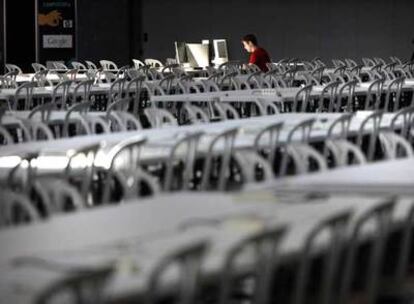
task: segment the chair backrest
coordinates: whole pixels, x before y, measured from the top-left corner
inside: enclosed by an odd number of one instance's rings
[[[29,83],[24,83],[18,87],[15,93],[13,101],[14,102],[10,105],[9,103],[9,109],[12,110],[18,110],[20,104],[23,100],[23,109],[26,110],[30,110],[32,104],[33,98],[33,91],[36,84],[31,82],[27,82]]]
[[[66,108],[68,104],[68,100],[70,93],[70,89],[74,81],[70,80],[66,80],[66,81],[61,82],[54,87],[52,93],[52,99],[51,103],[57,108],[64,109]]]
[[[6,63],[5,65],[7,72],[17,71],[19,75],[23,73],[21,68],[19,66],[12,64]]]
[[[400,102],[402,90],[403,84],[404,86],[405,78],[403,77],[398,77],[393,80],[388,84],[385,102],[384,107],[384,111],[388,112],[391,111],[395,112],[399,110],[400,110]]]
[[[15,79],[15,77],[13,77],[9,74],[15,74],[19,73],[16,71],[12,71],[3,76],[0,76],[0,89],[16,88],[17,87],[17,83]]]
[[[10,133],[4,126],[0,125],[0,145],[6,145],[13,144],[14,142],[12,135]]]
[[[358,131],[356,143],[359,148],[363,151],[364,145],[363,147],[364,142],[363,140],[366,135],[369,137],[368,142],[368,148],[365,153],[368,161],[372,161],[374,159],[375,153],[376,144],[378,137],[382,119],[383,113],[382,111],[376,111],[367,116],[362,122]],[[367,129],[367,125],[371,125],[371,128]]]
[[[107,60],[100,60],[99,62],[101,66],[104,70],[118,70],[118,66],[113,61]]]
[[[87,69],[87,67],[83,63],[75,61],[72,61],[71,64],[73,68],[78,70],[81,71],[86,71]]]
[[[239,113],[236,110],[231,104],[223,102],[214,102],[213,107],[218,111],[220,119],[222,120],[235,119],[239,119],[240,117]]]
[[[203,167],[202,177],[201,184],[201,190],[207,190],[211,187],[210,180],[211,173],[212,169],[213,159],[215,155],[215,151],[216,145],[221,142],[225,143],[222,146],[219,154],[221,157],[221,164],[220,171],[218,177],[217,189],[220,191],[224,191],[226,189],[227,175],[229,171],[230,164],[231,158],[233,151],[235,139],[238,132],[238,128],[230,128],[216,135],[210,142],[207,149]]]
[[[108,102],[109,104],[117,100],[118,99],[122,99],[125,91],[126,80],[124,79],[116,79],[111,85],[108,94]]]
[[[70,134],[69,133],[69,128],[70,124],[75,123],[82,127],[86,134],[91,135],[92,131],[88,122],[83,115],[86,115],[89,110],[93,102],[89,101],[84,101],[75,104],[70,107],[67,111],[65,115],[65,118],[63,126],[63,131],[62,136],[67,138]],[[79,113],[79,116],[74,120],[72,116],[73,114],[74,113]],[[78,132],[79,128],[78,126],[77,130]]]
[[[162,62],[156,59],[154,59],[148,58],[144,60],[146,66],[147,65],[151,67],[163,67],[163,66]]]
[[[409,141],[411,141],[411,131],[414,126],[414,106],[409,106],[411,107],[404,108],[397,112],[393,117],[390,124],[390,128],[394,133],[398,130],[400,130],[399,134],[403,137]]]
[[[92,80],[87,80],[81,82],[76,85],[72,93],[72,103],[74,103],[78,102],[79,97],[81,102],[89,101],[90,100],[90,96],[92,85],[93,87],[94,81]]]
[[[171,191],[176,189],[178,185],[173,185],[173,182],[178,180],[173,177],[174,169],[177,160],[181,160],[184,165],[184,168],[182,174],[182,188],[185,190],[189,190],[191,187],[191,180],[193,177],[195,159],[196,161],[198,143],[200,139],[204,132],[195,132],[183,136],[183,137],[178,139],[170,149],[169,156],[166,165],[166,169],[164,183],[164,191]],[[183,154],[183,148],[185,152]]]
[[[141,61],[137,59],[132,59],[135,69],[140,69],[138,68],[142,67],[146,65]]]
[[[292,112],[306,112],[310,98],[311,93],[312,91],[313,85],[306,85],[297,92],[294,98]]]
[[[199,107],[188,103],[184,105],[184,108],[187,113],[189,117],[190,122],[193,124],[203,123],[207,123],[210,121],[207,115],[200,107]]]
[[[39,293],[33,301],[34,304],[49,304],[57,301],[55,299],[62,299],[67,300],[71,303],[81,304],[90,303],[102,303],[104,300],[103,295],[106,284],[113,272],[113,265],[90,269],[79,269],[63,275],[61,279],[56,280]]]
[[[390,130],[382,130],[379,134],[379,138],[385,158],[389,160],[392,159],[396,159],[402,157],[413,157],[414,155],[413,149],[409,142],[406,139]]]
[[[382,92],[383,94],[384,79],[376,79],[369,85],[366,97],[365,105],[364,110],[372,110],[376,109],[377,111],[380,107],[381,101]]]
[[[361,243],[361,236],[363,235],[364,229],[370,222],[375,224],[374,232],[371,238],[371,246],[369,254],[364,265],[365,270],[365,277],[361,279],[361,275],[358,271],[358,280],[363,279],[365,285],[366,303],[375,303],[375,299],[378,289],[378,284],[381,274],[384,251],[387,238],[389,233],[390,225],[392,222],[392,214],[395,203],[393,200],[387,200],[371,208],[358,217],[356,221],[353,225],[352,234],[348,244],[348,249],[345,261],[342,279],[338,299],[340,304],[349,303],[350,298],[351,286],[356,274],[356,256],[358,247]]]
[[[276,150],[279,144],[279,139],[280,133],[283,127],[283,122],[276,122],[278,123],[273,123],[267,126],[261,130],[257,134],[254,140],[254,145],[255,149],[258,153],[264,150],[268,155],[267,159],[273,168],[276,155]]]
[[[338,94],[338,96],[336,106],[333,110],[340,113],[342,106],[343,108],[342,101],[345,97],[347,101],[346,103],[345,110],[345,111],[350,113],[353,109],[354,105],[353,100],[354,102],[355,88],[358,83],[358,80],[351,80],[339,87]]]
[[[203,258],[208,248],[208,244],[205,240],[201,240],[178,249],[161,259],[154,268],[149,276],[146,291],[145,299],[144,303],[149,304],[159,303],[162,292],[160,291],[160,287],[163,275],[172,267],[178,267],[179,273],[178,280],[174,294],[178,304],[192,304],[197,302],[197,292],[200,287],[200,275]]]
[[[47,70],[41,70],[37,72],[36,72],[32,78],[32,82],[34,82],[36,83],[38,87],[43,87],[48,86],[52,87],[53,85],[52,83],[47,77],[49,73],[49,71]]]
[[[178,124],[177,120],[168,110],[157,108],[145,108],[144,113],[148,119],[150,123],[152,128],[157,128],[169,126],[177,126]]]
[[[18,225],[24,223],[36,221],[40,220],[40,215],[27,196],[21,193],[17,193],[13,191],[3,188],[0,192],[0,200],[2,203],[0,206],[0,228],[10,226]]]
[[[56,70],[68,70],[68,67],[62,62],[57,61],[53,61],[52,64],[53,68]]]
[[[49,141],[54,139],[54,136],[51,130],[47,124],[43,122],[29,119],[23,121],[26,127],[29,131],[31,135],[31,139],[35,141],[39,141],[44,140]]]
[[[333,112],[335,109],[336,100],[338,96],[337,92],[338,88],[341,83],[340,81],[336,81],[328,83],[324,88],[323,88],[319,98],[319,111],[323,111],[322,110],[327,108],[328,112]],[[326,97],[329,100],[328,107],[325,106],[324,101]]]
[[[145,76],[137,76],[139,77],[132,78],[126,85],[125,90],[126,94],[130,95],[131,96],[132,94],[131,100],[133,104],[132,107],[132,114],[134,115],[138,115],[141,104],[141,96],[144,80],[145,82]]]
[[[95,159],[98,152],[101,147],[101,143],[93,143],[84,146],[76,150],[74,149],[68,150],[67,153],[68,162],[65,171],[65,177],[69,184],[72,178],[73,177],[80,180],[79,185],[79,192],[83,198],[84,202],[90,205],[91,197],[91,187],[93,183],[93,179],[95,170]],[[79,174],[79,166],[73,164],[79,164],[79,157],[83,155],[82,167],[82,174]],[[75,166],[74,172],[72,171]]]
[[[353,117],[353,113],[344,113],[330,125],[326,136],[326,140],[330,140],[337,139],[347,140],[349,128],[350,128],[351,121]],[[325,147],[324,151],[324,155],[326,158],[328,152]]]
[[[287,143],[292,143],[290,142],[297,141],[307,143],[309,140],[313,125],[317,119],[313,118],[309,118],[311,119],[306,119],[302,121],[293,127],[289,132],[287,139]],[[300,132],[300,138],[294,138],[298,132],[299,134]]]
[[[28,119],[32,119],[34,117],[38,114],[40,114],[40,121],[46,123],[50,121],[50,118],[52,111],[56,109],[56,105],[53,103],[46,103],[36,106],[29,114]]]
[[[322,234],[327,233],[328,235],[327,246],[323,249],[324,253],[322,263],[322,274],[320,280],[320,286],[318,296],[318,303],[329,304],[334,301],[335,291],[337,286],[334,283],[339,270],[340,257],[343,249],[346,242],[348,225],[351,217],[351,211],[344,211],[324,219],[313,228],[308,233],[304,242],[302,251],[299,260],[299,267],[296,278],[292,303],[297,304],[305,303],[307,296],[307,285],[315,278],[311,278],[310,271],[315,249],[318,239]]]
[[[237,262],[238,258],[250,249],[254,255],[251,260],[251,277],[254,281],[254,293],[251,299],[252,303],[270,303],[270,296],[274,281],[273,278],[274,272],[277,267],[278,257],[278,250],[288,229],[280,226],[268,228],[261,232],[257,232],[251,235],[246,237],[238,242],[229,249],[226,255],[223,272],[220,279],[220,285],[219,304],[226,304],[232,302],[235,286],[238,286],[237,281]]]
[[[46,66],[43,65],[39,63],[32,63],[32,67],[35,73],[36,73],[43,70],[47,70]]]
[[[95,70],[95,71],[99,69],[97,67],[96,64],[91,61],[85,60],[86,65],[89,70]]]
[[[121,141],[112,147],[106,154],[106,163],[104,164],[106,172],[106,177],[104,181],[104,189],[103,187],[101,202],[104,204],[110,203],[111,199],[112,188],[111,185],[116,173],[122,173],[121,177],[128,179],[133,179],[129,187],[135,189],[137,186],[136,177],[137,179],[136,171],[139,171],[140,154],[141,148],[146,142],[146,138],[141,135],[135,135]]]
[[[376,64],[376,63],[373,59],[369,58],[362,58],[362,63],[363,61],[364,66],[369,67],[375,66]]]

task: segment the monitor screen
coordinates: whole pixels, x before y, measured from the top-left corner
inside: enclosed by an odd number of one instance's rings
[[[187,43],[186,46],[186,51],[188,59],[188,63],[189,62],[191,67],[199,67],[203,68],[209,66],[209,46],[205,44],[195,43]]]
[[[218,59],[218,58],[228,60],[228,54],[227,43],[225,39],[216,39],[212,42],[214,42],[214,46],[215,58]]]
[[[188,58],[186,48],[186,43],[184,42],[175,42],[175,47],[177,63],[180,64],[186,63],[188,62]]]

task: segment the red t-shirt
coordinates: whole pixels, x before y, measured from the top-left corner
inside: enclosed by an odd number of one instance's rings
[[[250,54],[250,56],[249,63],[257,65],[263,72],[267,72],[268,70],[266,63],[270,63],[271,61],[267,51],[262,48],[258,47],[255,51]]]

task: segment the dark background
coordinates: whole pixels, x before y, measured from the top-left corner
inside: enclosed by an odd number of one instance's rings
[[[279,0],[118,0],[78,0],[78,60],[90,59],[96,62],[101,59],[113,60],[120,65],[130,64],[130,58],[158,58],[163,60],[168,57],[174,57],[173,41],[199,42],[203,39],[224,38],[228,39],[230,58],[243,60],[247,57],[241,46],[240,37],[247,33],[256,33],[259,41],[271,54],[275,61],[285,57],[298,57],[309,59],[318,56],[325,60],[344,57],[359,58],[367,56],[386,57],[396,55],[407,61],[413,51],[411,42],[414,37],[414,0],[299,0],[293,1]],[[28,1],[7,0],[21,5]],[[30,59],[30,54],[22,56]]]

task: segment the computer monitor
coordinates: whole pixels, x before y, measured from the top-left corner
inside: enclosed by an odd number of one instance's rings
[[[205,68],[205,67],[209,66],[209,47],[207,44],[193,43],[187,43],[186,46],[186,50],[188,61],[191,67]]]
[[[217,65],[219,65],[223,63],[228,62],[229,58],[228,59],[228,54],[227,43],[225,39],[215,39],[214,41],[213,39],[214,51],[214,56],[215,54],[214,63]]]
[[[184,42],[175,42],[176,59],[178,64],[181,64],[188,63],[188,58],[186,48],[186,43]]]

